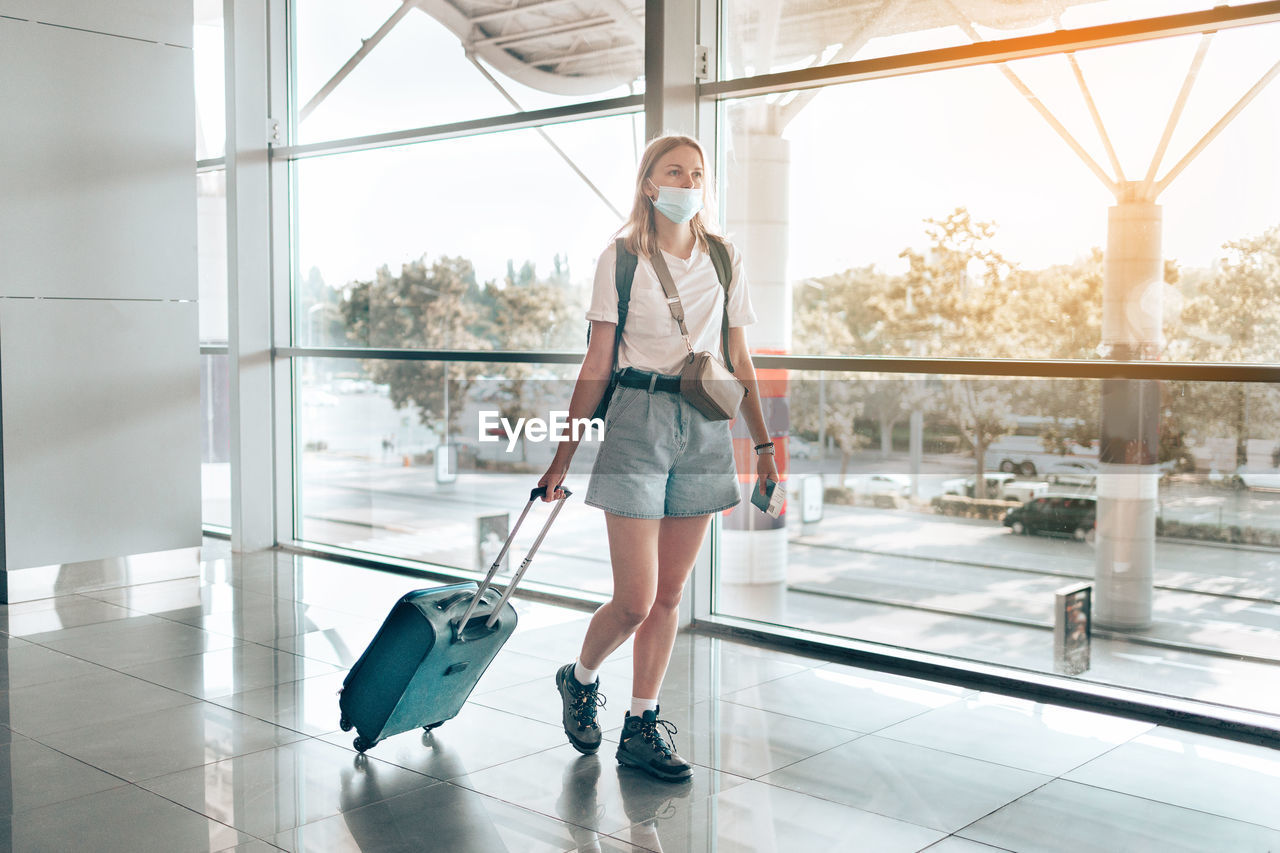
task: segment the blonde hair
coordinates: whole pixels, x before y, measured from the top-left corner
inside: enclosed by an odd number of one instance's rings
[[[658,246],[655,219],[657,213],[651,200],[644,191],[645,180],[653,178],[651,173],[659,161],[674,149],[687,146],[696,150],[703,162],[703,209],[689,221],[698,248],[705,252],[710,252],[708,241],[709,235],[719,235],[714,217],[715,197],[708,171],[705,151],[697,140],[686,135],[668,134],[654,138],[649,142],[641,158],[637,174],[632,209],[628,219],[615,234],[615,238],[621,236],[628,251],[640,256],[647,257],[658,251]]]

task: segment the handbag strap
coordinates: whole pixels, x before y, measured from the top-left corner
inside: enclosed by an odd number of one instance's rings
[[[668,307],[679,328],[691,360],[695,354],[685,322],[685,313],[676,286],[660,249],[649,256],[665,295]],[[734,368],[729,361],[727,341],[727,329],[722,329],[722,355],[727,369],[732,373]],[[723,326],[727,321],[728,284],[724,285],[725,303],[722,321]],[[720,271],[717,264],[717,277],[720,278]]]
[[[677,323],[689,354],[692,358],[694,352],[685,322],[684,310],[676,286],[660,249],[657,249],[650,257],[653,266],[666,297],[667,304],[673,318]]]

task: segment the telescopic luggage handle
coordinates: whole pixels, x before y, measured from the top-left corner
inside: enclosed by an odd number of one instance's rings
[[[454,642],[465,642],[464,630],[481,600],[490,587],[504,558],[507,554],[521,525],[537,499],[547,495],[547,487],[537,487],[531,491],[529,499],[489,570],[487,576],[474,594],[468,608],[460,619],[454,623]],[[562,486],[558,489],[564,496],[556,499],[554,508],[510,583],[506,587],[500,599],[493,607],[484,627],[492,629],[502,609],[522,579],[539,547],[568,497],[573,493]]]

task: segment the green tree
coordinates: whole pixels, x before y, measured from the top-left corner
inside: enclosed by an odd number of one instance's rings
[[[885,335],[900,352],[918,356],[1001,357],[1016,355],[1017,308],[1005,283],[1015,268],[994,246],[995,224],[976,220],[961,206],[943,219],[925,219],[930,246],[924,253],[908,247],[900,255],[909,263],[906,274],[893,280],[889,288],[870,302],[869,308],[887,319]]]
[[[478,334],[477,299],[479,292],[471,262],[462,258],[441,257],[429,263],[425,257],[403,265],[399,275],[393,275],[387,266],[379,268],[372,280],[353,282],[341,307],[348,340],[361,346],[430,349],[482,349],[488,342]],[[422,424],[454,433],[475,366],[466,364],[394,360],[368,360],[363,366],[374,383],[389,385],[391,402],[398,408],[417,406]]]
[[[1218,265],[1211,283],[1185,302],[1180,318],[1182,335],[1168,348],[1172,356],[1199,361],[1238,363],[1274,363],[1280,360],[1280,226],[1272,227],[1259,236],[1228,242],[1223,247],[1226,253]],[[1250,421],[1274,425],[1280,402],[1274,389],[1252,393],[1245,383],[1193,383],[1178,394],[1180,415],[1186,422],[1198,422],[1202,429],[1222,430],[1235,436],[1237,464],[1245,463]]]
[[[1012,395],[1006,383],[999,380],[981,380],[959,379],[947,382],[943,398],[944,411],[973,450],[976,463],[975,498],[986,498],[985,457],[987,448],[1000,438],[1012,432],[1016,426],[1011,405]]]
[[[515,281],[508,279],[502,288],[491,282],[484,287],[484,302],[492,308],[485,323],[486,337],[503,350],[549,351],[565,348],[559,344],[570,335],[582,334],[582,328],[577,319],[582,315],[573,310],[566,285],[558,272],[548,281],[538,281],[533,263],[526,261]],[[503,380],[495,388],[500,414],[513,422],[518,418],[545,417],[552,408],[567,409],[571,383],[552,381],[549,366],[511,363],[502,366]],[[521,433],[521,461],[527,461],[526,437]]]
[[[1037,271],[1016,270],[1005,284],[1009,290],[1009,306],[1012,327],[1005,331],[1019,356],[1056,359],[1096,359],[1101,338],[1103,275],[1103,252],[1095,247],[1087,256],[1070,264],[1056,265]]]
[[[841,483],[846,470],[850,455],[856,448],[854,422],[861,409],[851,401],[851,393],[841,389],[856,381],[848,377],[820,372],[797,372],[792,375],[788,386],[792,431],[812,430],[822,437],[829,435],[838,443],[842,453]],[[793,340],[802,352],[827,354],[853,352],[854,337],[844,316],[827,311],[823,302],[798,305],[793,321]]]

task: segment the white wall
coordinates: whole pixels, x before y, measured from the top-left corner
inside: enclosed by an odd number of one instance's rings
[[[190,3],[150,0],[105,3],[94,0],[0,0],[0,213],[0,476],[3,480],[1,567],[8,571],[198,545],[200,540],[199,357],[197,320],[195,132]]]

